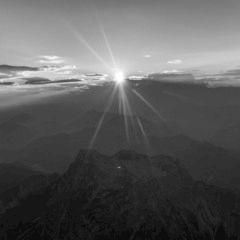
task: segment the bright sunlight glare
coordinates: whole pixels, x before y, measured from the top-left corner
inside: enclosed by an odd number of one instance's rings
[[[113,79],[117,84],[123,84],[125,81],[125,76],[123,72],[124,71],[122,71],[118,69],[116,70],[114,70]]]

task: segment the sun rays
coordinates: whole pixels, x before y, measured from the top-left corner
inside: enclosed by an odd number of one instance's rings
[[[98,123],[92,138],[91,139],[90,143],[89,144],[88,149],[92,149],[94,146],[94,144],[101,128],[102,126],[106,115],[110,109],[112,105],[117,89],[115,86],[114,89],[111,95],[108,100],[107,104],[103,113]]]
[[[158,116],[160,120],[165,121],[166,121],[165,119],[153,105],[148,101],[138,92],[134,89],[132,91],[144,104],[152,110],[152,112],[153,112]]]
[[[144,126],[142,121],[138,114],[131,105],[132,104],[129,99],[129,94],[133,95],[139,99],[155,114],[156,114],[161,121],[165,121],[165,119],[153,105],[135,89],[133,89],[127,78],[124,71],[119,67],[113,52],[110,42],[103,25],[99,21],[99,32],[100,32],[107,51],[111,60],[111,63],[108,63],[99,53],[78,31],[72,27],[68,25],[68,27],[72,33],[80,43],[84,45],[89,51],[107,70],[110,73],[111,79],[114,83],[114,87],[110,96],[107,100],[104,110],[98,122],[92,137],[89,143],[88,148],[89,150],[93,149],[95,145],[101,129],[103,126],[106,116],[111,110],[114,100],[117,100],[118,104],[118,113],[121,118],[123,118],[123,122],[125,131],[126,142],[130,147],[132,138],[136,137],[139,139],[138,135],[141,134],[142,142],[149,151],[150,145],[148,138],[148,133]]]

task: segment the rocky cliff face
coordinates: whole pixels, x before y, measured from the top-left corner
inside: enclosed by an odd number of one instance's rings
[[[130,151],[121,151],[111,157],[100,154],[94,151],[89,152],[82,150],[75,161],[71,165],[64,175],[46,187],[46,191],[28,197],[18,206],[10,210],[3,215],[1,220],[2,236],[8,239],[45,239],[177,239],[238,239],[232,236],[239,236],[239,205],[238,194],[211,186],[206,185],[200,182],[195,182],[192,178],[176,159],[162,155],[151,157]],[[27,208],[27,202],[36,212],[23,221],[21,215]],[[13,221],[17,215],[20,222]],[[36,211],[37,206],[42,211]]]

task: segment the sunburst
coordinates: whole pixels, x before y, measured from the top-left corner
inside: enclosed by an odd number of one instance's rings
[[[106,61],[104,59],[84,37],[76,30],[71,27],[69,28],[77,39],[88,49],[105,68],[107,68],[110,73],[112,81],[115,83],[112,93],[109,98],[106,105],[103,113],[99,120],[93,135],[88,146],[89,150],[93,148],[96,140],[104,122],[106,115],[110,110],[112,106],[114,98],[117,98],[119,103],[119,113],[123,118],[125,129],[125,133],[127,141],[130,145],[130,138],[131,138],[129,129],[130,127],[134,129],[134,131],[137,127],[143,137],[143,141],[147,149],[149,149],[149,142],[146,131],[142,122],[138,116],[136,112],[133,111],[130,102],[128,98],[128,91],[131,91],[139,99],[153,112],[163,121],[165,121],[164,117],[160,114],[156,108],[149,102],[138,92],[134,89],[131,88],[131,84],[127,84],[126,75],[124,70],[119,67],[114,55],[108,38],[104,28],[101,24],[99,24],[100,32],[102,36],[104,41],[112,63],[110,64]]]

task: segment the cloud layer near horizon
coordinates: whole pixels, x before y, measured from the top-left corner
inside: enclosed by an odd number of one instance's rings
[[[49,62],[45,66],[32,68],[32,67],[0,65],[0,88],[13,87],[28,86],[34,86],[35,88],[40,85],[42,86],[51,84],[60,85],[62,84],[87,85],[94,83],[95,84],[97,80],[106,80],[105,75],[93,76],[88,76],[78,69],[78,67],[74,65],[60,64],[56,64],[56,62],[66,62],[63,57],[55,56],[41,56],[41,60],[45,59],[44,61]],[[223,72],[210,75],[201,75],[190,81],[194,84],[199,83],[203,83],[210,87],[225,86],[233,86],[240,87],[240,67],[235,69],[231,69]],[[177,79],[179,74],[179,82],[189,82],[189,78],[184,81],[184,78],[180,75],[188,72],[179,71],[176,69],[171,69],[169,70],[165,70],[160,72],[160,74],[171,74],[175,75],[173,79]],[[181,64],[183,61],[179,59],[174,59],[169,61],[168,60],[168,64],[177,65]],[[158,80],[161,81],[161,76]]]

